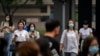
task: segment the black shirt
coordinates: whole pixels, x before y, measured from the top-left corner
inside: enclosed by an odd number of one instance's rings
[[[48,41],[50,49],[52,56],[59,56],[59,42],[58,42],[54,39],[52,37],[46,36],[41,37],[43,38],[47,41],[46,42]]]

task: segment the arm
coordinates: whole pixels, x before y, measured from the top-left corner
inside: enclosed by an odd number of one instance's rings
[[[18,36],[17,37],[16,33],[15,31],[12,38],[12,42],[15,42]]]
[[[90,36],[93,37],[93,32],[91,28],[90,29]]]
[[[26,32],[26,41],[30,41],[29,40],[30,37],[28,32]]]
[[[65,36],[66,34],[66,30],[64,30],[61,37],[60,44],[60,51],[62,51],[63,47],[64,38],[67,36]]]
[[[14,32],[15,27],[14,26],[10,26],[8,27],[11,32]]]
[[[37,39],[41,38],[40,37],[40,33],[38,32],[36,32]]]

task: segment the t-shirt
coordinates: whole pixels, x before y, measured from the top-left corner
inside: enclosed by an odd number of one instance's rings
[[[59,56],[59,42],[58,42],[54,39],[48,36],[43,36],[44,40],[49,40],[48,41],[49,45],[51,52],[52,56]],[[46,41],[46,42],[47,42],[47,41]]]
[[[78,38],[78,31],[72,31],[68,30],[70,31],[64,30],[62,35],[60,43],[63,44],[64,44],[64,46],[63,51],[66,52],[72,52],[78,54],[78,47],[79,43]]]
[[[85,37],[88,37],[89,36],[91,32],[93,32],[91,28],[86,28],[88,29],[81,28],[79,31],[81,34],[83,40],[87,38]]]
[[[16,42],[21,42],[26,41],[27,38],[29,38],[29,35],[27,31],[26,30],[18,31],[20,30],[15,30],[13,35],[13,39],[14,38],[16,34],[17,36]]]

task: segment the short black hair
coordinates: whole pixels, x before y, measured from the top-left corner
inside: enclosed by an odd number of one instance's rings
[[[60,26],[60,22],[57,20],[56,20],[50,19],[52,20],[48,20],[45,24],[46,32],[52,32],[56,27]]]
[[[83,23],[83,25],[88,25],[88,21],[85,20]]]

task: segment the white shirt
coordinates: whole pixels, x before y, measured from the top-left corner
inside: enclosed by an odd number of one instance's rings
[[[22,42],[27,40],[28,38],[29,40],[29,35],[27,31],[26,30],[18,31],[20,30],[15,30],[13,35],[13,39],[14,38],[16,34],[17,36],[16,42]]]
[[[79,31],[81,34],[83,40],[87,38],[86,37],[90,36],[90,34],[92,31],[92,29],[90,28],[86,28],[88,29],[81,28]]]
[[[78,41],[79,43],[78,38],[78,31],[70,31],[64,30],[62,35],[60,43],[64,44],[64,48],[63,49],[64,52],[72,52],[78,54],[78,43],[79,45]]]

